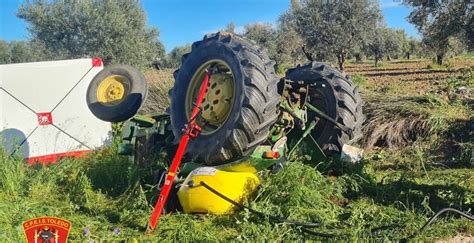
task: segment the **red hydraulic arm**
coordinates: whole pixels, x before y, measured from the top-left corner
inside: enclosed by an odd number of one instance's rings
[[[157,201],[149,221],[148,229],[148,233],[153,232],[157,225],[161,214],[166,203],[169,194],[172,187],[173,183],[175,177],[190,138],[192,139],[198,136],[201,131],[201,127],[196,124],[195,121],[200,112],[200,107],[203,99],[206,93],[211,74],[209,70],[207,70],[204,76],[197,99],[194,105],[191,117],[188,123],[184,129],[184,133],[181,139],[175,155],[173,159],[169,170],[166,176],[164,183]]]

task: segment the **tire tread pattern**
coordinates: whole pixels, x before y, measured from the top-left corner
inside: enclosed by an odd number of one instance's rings
[[[229,114],[232,116],[238,115],[239,116],[235,123],[231,127],[229,135],[223,141],[212,144],[190,144],[187,151],[195,160],[204,162],[211,165],[220,164],[239,159],[250,154],[257,146],[266,140],[269,135],[271,125],[275,123],[277,119],[279,110],[277,106],[280,100],[280,96],[277,91],[277,84],[279,80],[274,71],[274,63],[269,58],[265,50],[260,48],[246,39],[238,35],[218,32],[220,33],[206,35],[202,41],[198,41],[192,44],[192,52],[205,46],[212,45],[223,45],[233,52],[233,54],[237,59],[242,71],[243,81],[243,95],[242,108],[240,114]],[[181,133],[180,128],[173,125],[173,131],[176,135]],[[188,55],[183,55],[181,66],[184,65]],[[173,95],[173,91],[171,91],[171,102],[174,99],[183,99]],[[179,70],[176,70],[174,74],[175,80],[179,75]]]
[[[313,90],[320,88],[316,85],[322,83],[328,84],[334,93],[336,110],[334,119],[352,130],[348,133],[342,131],[330,123],[326,123],[324,128],[328,134],[322,138],[315,138],[318,143],[327,155],[340,154],[343,144],[355,144],[362,136],[362,125],[365,121],[365,117],[363,113],[363,101],[360,95],[358,87],[352,81],[349,76],[344,75],[334,68],[326,64],[318,62],[312,62],[307,64],[298,66],[294,68],[290,69],[286,72],[286,79],[297,81],[302,81],[306,84],[310,85],[310,95],[313,85]]]

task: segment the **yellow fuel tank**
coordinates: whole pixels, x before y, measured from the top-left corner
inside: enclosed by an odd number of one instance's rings
[[[227,197],[237,202],[241,203],[248,198],[253,191],[255,191],[260,183],[259,179],[255,173],[243,172],[228,172],[217,169],[213,167],[201,167],[192,171],[188,176],[178,191],[178,197],[181,205],[185,213],[208,213],[220,215],[221,214],[230,214],[234,212],[235,208],[233,205],[210,191],[199,184],[203,181],[211,187]]]

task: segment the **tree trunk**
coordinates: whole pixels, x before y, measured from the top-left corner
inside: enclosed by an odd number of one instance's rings
[[[387,55],[387,56],[386,60],[389,61],[391,61],[391,59],[390,55]]]
[[[374,52],[375,63],[375,67],[377,67],[378,62],[379,58],[379,56],[377,52]]]
[[[342,71],[343,69],[344,71],[344,68],[345,58],[346,60],[345,55],[343,52],[342,57],[342,64],[340,66]]]
[[[356,61],[357,63],[361,63],[362,61],[362,57],[360,53],[356,53],[355,56]]]
[[[409,61],[410,59],[410,52],[407,52],[406,55],[406,57]]]
[[[440,54],[437,54],[436,59],[438,65],[443,65],[444,59],[444,55]]]
[[[344,69],[345,55],[342,53],[343,54],[339,54],[337,55],[339,68],[342,72]]]

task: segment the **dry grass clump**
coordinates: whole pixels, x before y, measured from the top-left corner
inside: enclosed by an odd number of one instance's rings
[[[169,69],[159,70],[153,69],[149,69],[144,71],[145,78],[147,79],[149,86],[148,96],[147,99],[138,113],[159,113],[163,112],[168,108],[170,104],[170,100],[168,94],[169,89],[171,89],[174,83],[173,70]]]
[[[419,104],[420,100],[411,97],[393,98],[385,100],[380,97],[366,101],[367,105],[365,111],[368,117],[364,132],[365,136],[364,143],[365,149],[371,150],[374,146],[383,147],[387,147],[393,149],[404,146],[422,136],[426,136],[429,130],[427,120],[429,114],[423,113],[418,113],[414,110],[406,109],[409,103],[412,105]]]
[[[379,95],[366,98],[367,104],[365,111],[368,117],[364,132],[366,135],[363,142],[366,149],[370,150],[375,147],[385,147],[391,149],[397,149],[401,147],[409,145],[418,140],[422,139],[426,141],[437,140],[451,130],[456,121],[469,121],[469,112],[467,108],[461,104],[457,103],[451,104],[438,97],[432,95],[412,97],[383,97]]]

